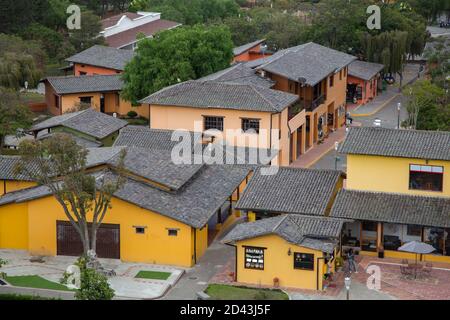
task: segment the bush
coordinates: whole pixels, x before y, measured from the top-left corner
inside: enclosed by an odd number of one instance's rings
[[[129,118],[133,118],[137,117],[138,114],[134,111],[129,111],[127,114],[127,115]]]

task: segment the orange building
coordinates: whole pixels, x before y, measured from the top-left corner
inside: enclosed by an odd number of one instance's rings
[[[249,62],[245,65],[256,69],[262,76],[275,81],[274,89],[295,94],[300,98],[300,108],[306,112],[305,150],[309,149],[316,143],[323,139],[332,131],[337,129],[345,124],[346,98],[346,91],[348,71],[348,66],[356,57],[311,42],[279,51],[269,57]]]
[[[83,76],[49,77],[42,80],[45,84],[45,97],[48,111],[54,115],[61,115],[68,112],[73,111],[83,105],[89,105],[96,110],[103,113],[125,115],[130,111],[135,111],[139,116],[148,118],[148,108],[141,106],[137,107],[133,107],[131,103],[121,98],[120,91],[122,90],[123,82],[120,75],[95,75]]]
[[[356,101],[357,104],[364,104],[370,101],[377,96],[379,83],[381,81],[380,76],[380,72],[384,69],[384,65],[375,63],[371,63],[357,60],[351,63],[348,68],[347,90],[347,98],[352,101]]]
[[[134,52],[131,50],[118,49],[110,47],[95,45],[66,59],[71,65],[65,71],[72,70],[75,76],[92,75],[110,75],[122,73],[125,68],[125,65],[134,57]]]
[[[264,45],[265,39],[261,39],[253,42],[242,45],[233,49],[233,53],[234,57],[233,62],[242,62],[255,60],[266,56],[270,56],[272,54],[266,52],[266,46]]]

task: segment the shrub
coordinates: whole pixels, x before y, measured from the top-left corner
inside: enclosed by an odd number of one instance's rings
[[[127,114],[127,115],[129,118],[133,118],[137,117],[138,114],[134,111],[129,111]]]
[[[79,290],[75,293],[75,298],[78,300],[111,300],[114,296],[114,290],[110,286],[107,281],[107,277],[93,269],[87,268],[81,271],[81,286]]]

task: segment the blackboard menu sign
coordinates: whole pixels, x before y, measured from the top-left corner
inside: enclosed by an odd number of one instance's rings
[[[256,269],[263,270],[264,268],[264,250],[263,248],[255,247],[245,247],[245,268],[250,269]]]
[[[295,252],[294,255],[294,267],[295,269],[314,270],[314,256],[313,254],[301,253]]]

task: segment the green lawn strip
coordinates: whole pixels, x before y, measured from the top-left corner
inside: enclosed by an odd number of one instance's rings
[[[162,280],[166,280],[170,277],[171,273],[169,272],[150,271],[139,271],[135,278],[151,279]]]
[[[210,284],[206,290],[206,292],[212,299],[217,300],[288,300],[289,298],[286,293],[276,289],[259,289],[244,287],[233,286],[216,284]]]
[[[45,279],[39,276],[35,275],[29,275],[27,276],[7,276],[6,281],[13,286],[22,287],[45,289],[64,291],[76,291],[71,289],[70,289],[64,285],[51,281]]]
[[[37,296],[28,295],[10,294],[0,294],[0,301],[11,300],[61,300],[59,299],[52,298],[48,298]]]
[[[25,103],[41,103],[45,102],[45,97],[44,95],[33,92],[21,92],[20,95],[21,100]]]

